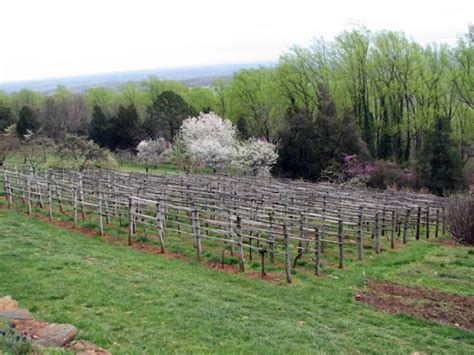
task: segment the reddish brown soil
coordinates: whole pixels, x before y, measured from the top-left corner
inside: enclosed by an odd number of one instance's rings
[[[472,246],[464,245],[455,241],[456,240],[448,239],[439,239],[441,240],[436,240],[436,242],[443,245],[444,246],[459,247],[472,248]]]
[[[391,313],[406,313],[427,319],[439,321],[467,329],[474,330],[474,297],[442,292],[435,289],[418,286],[395,283],[388,281],[369,279],[366,284],[366,288],[355,295],[356,300],[369,304],[377,310],[385,311]]]
[[[255,278],[259,278],[266,281],[281,282],[286,282],[286,276],[282,274],[270,272],[266,272],[265,276],[262,277],[261,272],[262,271],[250,271],[245,273],[247,276]]]

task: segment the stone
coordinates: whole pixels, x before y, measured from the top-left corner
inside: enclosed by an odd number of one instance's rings
[[[75,340],[68,345],[67,348],[76,351],[76,355],[111,355],[110,351],[103,349],[100,347],[88,341],[84,340]]]
[[[18,309],[19,307],[18,303],[14,300],[12,299],[10,295],[8,295],[1,298],[0,299],[0,311],[9,311]]]
[[[32,315],[31,314],[28,310],[24,309],[17,309],[13,310],[4,310],[0,311],[0,317],[6,318],[12,320],[29,320],[33,319]]]
[[[19,321],[15,322],[18,330],[23,334],[30,338],[33,345],[40,345],[45,346],[47,345],[60,347],[69,343],[74,339],[77,334],[77,328],[72,325],[66,324],[60,324],[50,323],[40,320],[27,320],[23,321]]]

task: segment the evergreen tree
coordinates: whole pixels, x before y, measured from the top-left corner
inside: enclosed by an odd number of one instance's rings
[[[4,130],[6,128],[12,124],[14,123],[13,113],[12,112],[11,108],[4,103],[0,101],[0,131]]]
[[[40,126],[36,113],[28,106],[23,106],[19,114],[19,118],[16,127],[16,132],[19,137],[23,138],[25,134],[27,134],[28,130],[35,132]]]
[[[112,123],[111,128],[111,141],[110,146],[112,150],[119,149],[135,149],[141,139],[141,135],[139,118],[137,110],[134,104],[131,104],[126,107],[120,105],[117,114]]]
[[[451,136],[451,124],[448,118],[444,117],[438,117],[435,122],[433,129],[429,131],[424,141],[424,145],[422,149],[422,158],[418,163],[418,176],[423,186],[427,187],[434,193],[438,195],[445,195],[448,193],[466,189],[468,187],[467,180],[461,157],[454,141]]]
[[[326,87],[321,85],[319,89],[320,100],[316,116],[304,109],[295,108],[288,110],[286,119],[288,126],[281,135],[281,148],[279,152],[279,159],[275,168],[275,172],[294,178],[301,177],[311,180],[318,180],[321,176],[321,172],[327,169],[334,172],[340,169],[343,154],[356,154],[367,155],[356,127],[355,116],[349,111],[345,111],[342,122],[338,118],[335,104]]]
[[[91,139],[101,147],[110,147],[111,143],[111,138],[110,140],[112,134],[111,129],[111,123],[99,105],[95,105],[93,109],[92,119],[89,126],[89,135]]]
[[[380,159],[391,159],[393,155],[393,148],[392,135],[387,132],[383,132],[381,136],[377,151],[377,157]]]
[[[197,115],[197,113],[191,106],[186,103],[182,97],[173,91],[169,90],[165,90],[153,102],[153,104],[149,111],[150,115],[145,121],[143,126],[144,132],[148,138],[154,139],[162,137],[170,141],[173,141],[182,123],[186,118]]]
[[[240,138],[245,140],[249,138],[250,137],[249,126],[248,128],[248,123],[245,117],[241,115],[237,120],[236,125],[238,132]]]

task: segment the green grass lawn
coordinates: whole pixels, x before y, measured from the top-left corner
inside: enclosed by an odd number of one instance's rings
[[[411,353],[417,351],[427,353],[474,353],[474,332],[402,314],[392,315],[376,311],[354,300],[354,294],[368,276],[437,288],[443,291],[474,295],[474,255],[472,248],[444,246],[433,242],[411,241],[404,250],[387,251],[377,256],[368,256],[366,261],[349,263],[345,270],[337,270],[323,278],[317,278],[309,272],[296,272],[293,285],[268,281],[208,268],[199,264],[147,253],[124,246],[109,244],[99,237],[91,237],[52,225],[13,211],[0,208],[0,295],[11,294],[22,306],[31,310],[35,317],[54,322],[72,323],[79,328],[79,337],[89,340],[116,353],[199,353],[206,352],[229,353],[241,352],[248,353]]]

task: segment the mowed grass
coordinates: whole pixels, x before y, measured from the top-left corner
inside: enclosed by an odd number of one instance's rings
[[[474,294],[473,269],[474,252],[472,248],[444,246],[434,242],[412,241],[402,250],[387,251],[380,255],[368,257],[366,261],[350,263],[345,270],[336,270],[324,278],[316,278],[309,272],[297,272],[291,285],[210,269],[197,263],[146,253],[129,247],[109,244],[99,237],[86,236],[6,209],[0,209],[0,295],[11,294],[22,306],[31,310],[35,317],[54,322],[72,323],[79,328],[79,338],[87,339],[118,354],[157,353],[290,353],[411,353],[416,351],[428,353],[474,353],[474,332],[402,314],[392,315],[376,311],[354,300],[354,294],[368,277],[372,277],[433,287],[444,291],[470,295]]]

